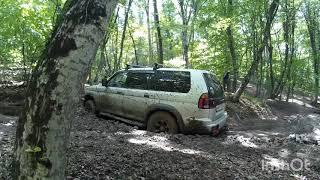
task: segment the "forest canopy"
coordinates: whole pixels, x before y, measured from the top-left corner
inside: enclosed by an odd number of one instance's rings
[[[319,86],[320,32],[320,2],[316,0],[283,0],[277,1],[251,0],[130,0],[122,0],[117,6],[110,20],[109,27],[95,58],[88,80],[89,83],[97,83],[105,76],[109,76],[127,64],[135,64],[151,66],[155,61],[170,67],[184,67],[209,70],[216,74],[221,81],[225,72],[230,72],[231,84],[230,91],[235,92],[239,83],[249,74],[249,79],[257,86],[256,96],[276,98],[283,93],[288,97],[295,91],[309,95],[317,99]],[[64,0],[0,0],[0,21],[1,25],[0,32],[0,67],[3,74],[9,69],[17,68],[22,70],[22,76],[25,81],[27,75],[35,66],[57,19],[62,12]],[[270,32],[265,30],[270,19]],[[9,76],[1,75],[1,80],[5,80]],[[251,68],[253,73],[248,74]],[[272,8],[272,3],[277,6]]]

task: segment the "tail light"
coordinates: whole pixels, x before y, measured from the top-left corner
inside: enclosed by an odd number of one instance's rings
[[[198,103],[198,108],[201,109],[209,109],[210,107],[210,101],[208,93],[203,93],[200,97]]]

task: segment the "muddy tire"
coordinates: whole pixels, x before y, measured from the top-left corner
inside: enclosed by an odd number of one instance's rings
[[[95,107],[95,102],[93,100],[89,99],[87,100],[85,100],[84,105],[85,110],[90,113],[95,114],[97,114],[96,105]]]
[[[150,117],[149,117],[147,125],[147,130],[153,132],[164,132],[172,134],[174,134],[178,133],[178,126],[175,118],[170,114],[166,112],[161,111],[153,113]]]

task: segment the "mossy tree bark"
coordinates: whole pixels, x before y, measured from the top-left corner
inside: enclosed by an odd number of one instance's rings
[[[66,163],[66,154],[70,130],[71,122],[75,108],[80,99],[79,95],[92,60],[95,56],[98,47],[104,36],[108,20],[115,7],[117,0],[70,0],[66,2],[63,13],[58,20],[51,37],[36,68],[33,73],[28,88],[25,109],[19,119],[16,133],[15,154],[15,158],[13,162],[14,175],[14,179],[65,179]]]

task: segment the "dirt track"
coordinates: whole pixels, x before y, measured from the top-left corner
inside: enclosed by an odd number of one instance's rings
[[[282,113],[272,119],[262,119],[250,109],[245,109],[245,105],[231,105],[231,109],[238,110],[229,113],[231,117],[229,118],[230,131],[215,138],[208,136],[176,134],[178,135],[155,134],[115,121],[86,114],[81,109],[76,113],[76,117],[73,121],[74,126],[71,135],[71,141],[69,151],[68,179],[149,179],[256,179],[302,179],[306,177],[310,179],[320,179],[320,160],[318,154],[320,154],[320,147],[314,139],[319,129],[320,117],[314,109],[305,109],[303,114],[297,115],[280,108],[283,106],[296,105],[291,103],[282,105],[281,107],[275,106],[270,102],[272,113],[279,109]],[[0,169],[0,177],[5,179],[11,151],[16,117],[0,116],[0,151],[1,156]],[[297,171],[289,170],[270,170],[270,167],[279,168],[283,164],[288,163],[297,158],[310,161],[310,170]],[[262,170],[263,162],[270,164],[264,166],[267,170]],[[299,135],[289,136],[297,132]],[[310,124],[315,125],[310,128]]]

